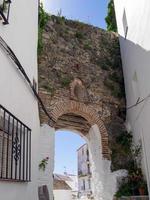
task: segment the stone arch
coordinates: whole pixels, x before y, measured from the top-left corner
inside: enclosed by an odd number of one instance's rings
[[[92,106],[87,105],[83,103],[72,100],[68,100],[64,101],[61,101],[55,104],[51,110],[51,112],[50,114],[55,123],[62,115],[69,113],[73,113],[82,117],[86,120],[87,120],[90,125],[90,126],[97,125],[100,131],[101,137],[102,150],[103,158],[108,159],[110,159],[110,153],[108,145],[108,134],[103,122],[100,118],[98,114]],[[55,125],[54,126],[55,128]]]

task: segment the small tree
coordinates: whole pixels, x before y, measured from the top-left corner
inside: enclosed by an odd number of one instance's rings
[[[107,29],[108,31],[112,31],[117,32],[117,26],[115,14],[114,2],[115,1],[111,0],[110,1],[108,5],[108,8],[107,15],[105,19],[107,25]]]

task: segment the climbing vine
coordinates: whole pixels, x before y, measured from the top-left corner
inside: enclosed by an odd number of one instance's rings
[[[38,53],[39,55],[42,51],[43,49],[43,42],[42,35],[47,22],[49,18],[49,16],[44,10],[43,5],[44,4],[40,3],[39,10],[39,16],[38,31]]]
[[[117,27],[115,13],[114,2],[115,1],[111,0],[110,1],[108,5],[108,8],[107,15],[105,19],[107,25],[107,29],[108,31],[112,31],[117,32]]]

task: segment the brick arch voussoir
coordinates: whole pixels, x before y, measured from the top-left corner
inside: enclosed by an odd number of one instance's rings
[[[81,116],[87,120],[91,126],[95,124],[97,124],[99,128],[101,136],[102,149],[103,157],[107,159],[110,159],[110,153],[108,145],[108,134],[103,122],[100,118],[99,116],[93,107],[86,105],[83,103],[71,100],[67,100],[69,101],[61,101],[57,103],[57,104],[53,106],[51,113],[50,113],[52,118],[55,122],[59,119],[58,118],[65,114],[69,113],[73,113]]]

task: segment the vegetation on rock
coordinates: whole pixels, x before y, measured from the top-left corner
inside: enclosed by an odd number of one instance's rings
[[[45,12],[43,8],[43,4],[41,3],[39,7],[39,15],[38,30],[38,53],[39,55],[42,51],[43,47],[43,39],[42,35],[45,28],[47,22],[49,18],[49,15]]]
[[[120,186],[116,194],[116,197],[127,196],[132,196],[140,195],[139,190],[140,187],[144,187],[145,196],[147,193],[147,186],[141,168],[141,145],[140,141],[138,145],[134,145],[133,142],[132,138],[132,134],[125,132],[120,133],[115,139],[115,143],[111,144],[112,156],[112,163],[114,170],[121,169],[126,169],[128,172],[128,176],[125,178],[120,182]]]

